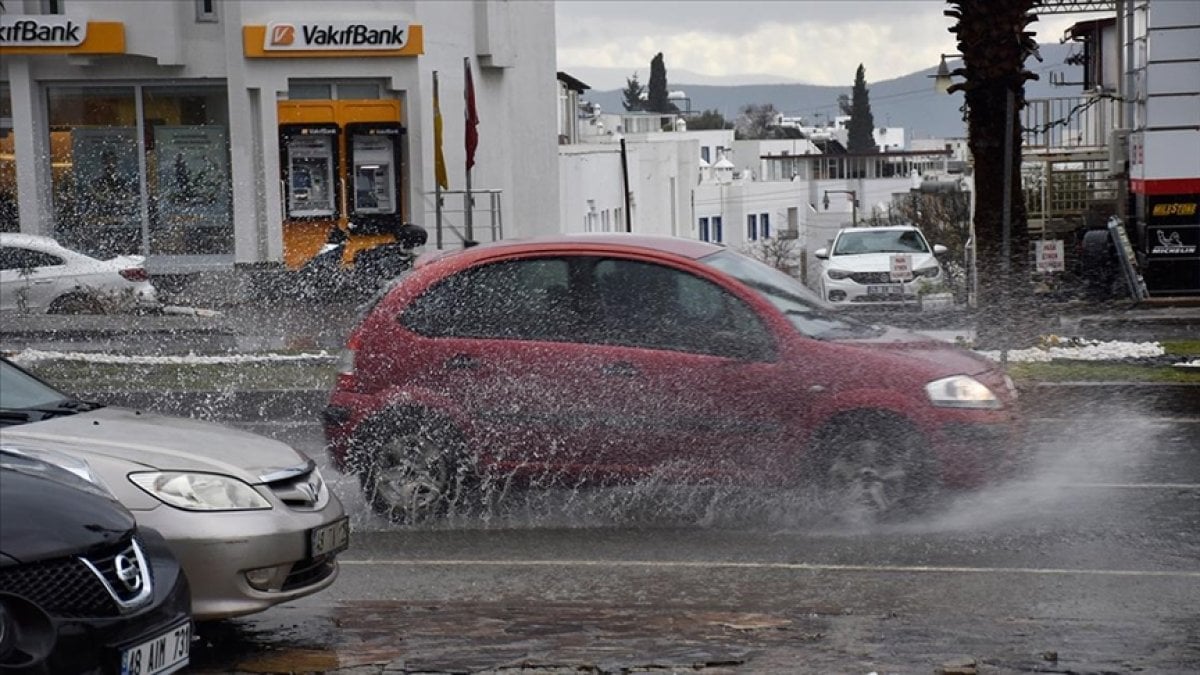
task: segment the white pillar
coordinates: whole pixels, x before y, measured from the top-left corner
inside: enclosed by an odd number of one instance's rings
[[[18,204],[19,230],[24,233],[53,235],[49,138],[44,97],[38,95],[38,86],[32,73],[31,56],[10,56],[5,59],[11,95]]]

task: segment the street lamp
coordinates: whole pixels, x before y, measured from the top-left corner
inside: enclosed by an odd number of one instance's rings
[[[940,94],[948,94],[953,82],[951,78],[951,72],[948,67],[946,60],[947,56],[959,56],[956,54],[940,54],[940,62],[935,75],[933,74],[935,91]]]
[[[859,204],[856,190],[825,190],[823,197],[823,205],[825,210],[828,210],[830,205],[829,193],[840,194],[847,194],[850,196],[852,208],[852,226],[857,227],[857,211]]]

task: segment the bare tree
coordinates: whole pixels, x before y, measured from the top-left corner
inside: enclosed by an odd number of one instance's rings
[[[773,104],[750,104],[743,106],[735,123],[735,137],[741,139],[758,139],[767,138],[771,128],[777,124],[778,113]]]
[[[803,263],[803,250],[800,246],[797,239],[777,236],[748,242],[742,247],[742,252],[751,257],[797,278],[801,278]]]

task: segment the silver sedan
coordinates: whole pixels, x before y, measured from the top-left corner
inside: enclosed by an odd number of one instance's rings
[[[349,545],[349,523],[339,499],[328,489],[313,461],[285,443],[213,423],[159,415],[74,400],[6,360],[0,360],[0,442],[9,451],[23,452],[53,462],[57,455],[85,461],[87,469],[132,512],[140,525],[159,530],[182,565],[191,583],[196,620],[220,619],[262,611],[280,603],[318,592],[333,583],[338,573],[337,555]]]

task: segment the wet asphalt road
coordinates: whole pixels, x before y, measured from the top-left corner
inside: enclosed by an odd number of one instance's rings
[[[1200,673],[1200,410],[1195,417],[1107,414],[1073,420],[1042,419],[1035,422],[1036,466],[1023,480],[949,498],[937,512],[905,524],[866,525],[842,514],[814,515],[809,504],[790,495],[727,495],[715,505],[694,494],[673,496],[691,503],[701,521],[682,521],[662,506],[663,495],[621,491],[555,492],[513,496],[501,509],[419,529],[399,529],[366,512],[353,480],[325,471],[353,514],[355,533],[336,585],[321,594],[250,617],[201,627],[192,672],[472,673],[476,672],[931,673],[946,665],[975,662],[978,673],[1039,672]],[[310,424],[256,423],[247,427],[283,439],[323,461],[319,430]]]

